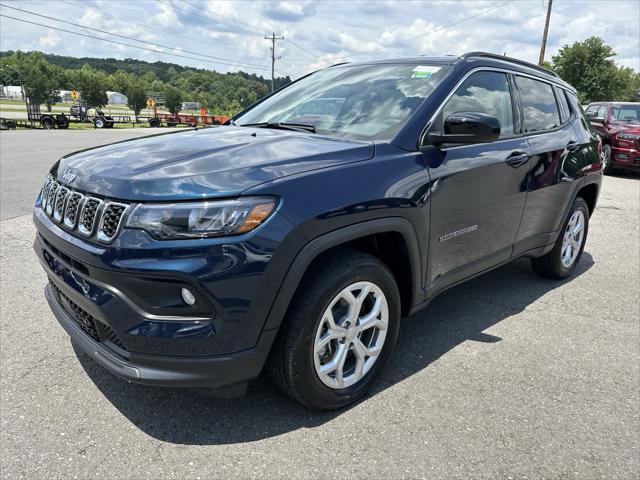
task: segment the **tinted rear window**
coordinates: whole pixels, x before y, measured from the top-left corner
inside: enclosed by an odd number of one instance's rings
[[[552,87],[550,84],[525,77],[517,76],[516,81],[519,90],[524,112],[524,123],[523,127],[525,133],[552,129],[560,125],[560,115],[553,91]]]

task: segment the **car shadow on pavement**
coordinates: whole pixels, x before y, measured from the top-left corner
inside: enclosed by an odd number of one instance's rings
[[[162,441],[179,444],[205,445],[249,442],[279,435],[302,428],[311,428],[324,424],[353,407],[333,412],[315,412],[307,410],[283,395],[263,376],[250,385],[247,396],[233,400],[221,400],[210,398],[185,390],[149,387],[125,382],[102,368],[84,353],[76,351],[80,363],[94,383],[109,401],[130,421],[147,434]],[[592,256],[585,252],[573,278],[559,281],[540,278],[532,271],[528,260],[520,259],[456,287],[440,295],[424,310],[410,317],[404,318],[397,346],[380,380],[369,395],[371,397],[422,370],[455,347],[466,341],[495,342],[508,340],[484,333],[486,329],[519,312],[547,293],[571,281],[588,270],[594,264]],[[367,397],[359,402],[367,402]]]

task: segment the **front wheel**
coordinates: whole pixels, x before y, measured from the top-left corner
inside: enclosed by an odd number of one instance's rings
[[[400,321],[400,295],[393,275],[386,266],[376,257],[356,251],[344,250],[312,269],[301,284],[292,303],[269,361],[269,373],[278,386],[293,399],[310,408],[330,410],[340,408],[354,402],[365,394],[379,375],[391,352],[397,338]]]
[[[564,224],[561,232],[552,251],[540,257],[531,259],[532,265],[535,271],[542,276],[559,279],[568,277],[575,269],[581,258],[584,248],[588,232],[589,213],[589,209],[584,199],[578,196],[574,202],[568,217]]]
[[[611,155],[612,153],[610,144],[604,144],[602,152],[603,173],[608,174],[612,173],[613,169]]]

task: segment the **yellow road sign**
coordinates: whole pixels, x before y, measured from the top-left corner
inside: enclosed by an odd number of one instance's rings
[[[146,102],[146,103],[149,108],[153,108],[154,107],[156,103],[154,99],[152,98],[148,98]]]
[[[79,93],[75,90],[74,89],[71,93],[71,97],[74,101],[78,99],[79,95]]]

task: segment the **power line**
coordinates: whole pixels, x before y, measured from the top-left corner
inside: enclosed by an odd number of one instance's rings
[[[253,28],[252,26],[235,21],[231,24],[229,20],[222,20],[218,18],[213,17],[209,15],[205,12],[200,9],[196,11],[188,10],[182,7],[179,7],[169,0],[165,0],[161,2],[168,5],[172,8],[190,15],[203,16],[219,24],[229,27],[233,29],[238,29],[242,30],[246,34],[251,34],[260,35],[260,33],[252,30],[247,29],[246,26]],[[197,9],[198,8],[184,0],[183,4]]]
[[[468,17],[459,20],[436,28],[428,32],[400,41],[372,50],[351,54],[333,60],[338,61],[361,55],[364,55],[379,51],[405,43],[433,34],[477,17],[485,14],[511,3],[516,0],[509,0],[484,10]]]
[[[43,18],[78,27],[121,38],[134,41],[145,44],[167,49],[196,55],[222,61],[223,62],[230,62],[234,66],[242,64],[243,66],[250,67],[254,67],[262,69],[267,69],[263,66],[245,62],[236,62],[235,60],[226,58],[213,56],[192,51],[186,50],[138,39],[124,35],[110,32],[76,23],[26,10],[4,4],[0,4],[0,6]]]
[[[122,19],[103,10],[98,9],[94,6],[89,6],[85,4],[78,0],[62,0],[67,3],[81,6],[83,8],[87,8],[89,11],[100,14],[119,21],[122,21]],[[159,28],[154,26],[154,31],[164,33],[173,37],[177,37],[184,38],[189,40],[193,40],[193,37],[179,34],[174,32],[170,32]],[[127,25],[136,26],[145,29],[149,29],[148,25],[144,25],[126,20]],[[199,43],[205,46],[209,46],[214,47],[213,43],[204,43],[199,38]],[[266,69],[266,65],[259,65],[262,67]],[[227,60],[234,61],[233,59],[229,59]],[[174,8],[171,4],[172,8]]]
[[[0,17],[7,18],[21,22],[71,34],[105,42],[129,47],[151,52],[177,57],[189,59],[212,64],[221,64],[235,67],[239,66],[235,64],[229,64],[219,61],[216,62],[195,57],[167,52],[157,50],[108,39],[97,37],[52,26],[14,17],[0,13]],[[244,68],[262,70],[268,70],[268,67],[241,67]]]
[[[305,48],[294,42],[289,39],[284,40],[297,48],[302,51],[313,57],[315,58],[313,59],[318,59],[322,58],[320,56],[313,53]]]

